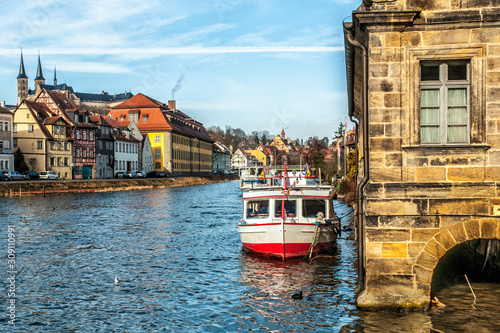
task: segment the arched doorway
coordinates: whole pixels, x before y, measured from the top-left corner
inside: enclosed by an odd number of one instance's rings
[[[454,284],[466,283],[466,276],[474,281],[489,281],[500,282],[500,241],[499,234],[500,220],[492,219],[483,219],[455,223],[447,228],[443,228],[430,239],[423,247],[416,259],[414,267],[414,271],[418,288],[429,296],[429,305],[431,300],[440,290]]]

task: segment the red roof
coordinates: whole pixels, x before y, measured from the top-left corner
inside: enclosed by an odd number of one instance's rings
[[[170,131],[209,142],[213,142],[202,124],[198,122],[184,113],[176,109],[172,110],[165,104],[139,93],[126,101],[112,108],[108,115],[112,117],[115,121],[126,121],[130,123],[129,112],[135,111],[139,111],[137,127],[143,133],[158,131]]]

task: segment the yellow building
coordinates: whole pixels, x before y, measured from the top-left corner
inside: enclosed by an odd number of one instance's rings
[[[270,159],[269,155],[267,154],[263,151],[258,149],[253,149],[255,150],[245,150],[246,153],[251,155],[255,157],[261,164],[265,166],[269,166],[271,162]]]
[[[138,94],[128,100],[112,108],[108,115],[114,119],[121,121],[134,121],[143,135],[148,135],[150,140],[153,154],[153,166],[155,171],[165,171],[173,175],[208,175],[212,173],[212,162],[213,142],[206,131],[202,124],[175,108],[175,101],[170,101],[167,105],[142,94]]]

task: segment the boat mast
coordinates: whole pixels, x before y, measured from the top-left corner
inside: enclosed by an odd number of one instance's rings
[[[287,196],[288,191],[287,186],[287,171],[286,162],[284,165],[284,175],[283,179],[284,185],[284,192],[283,190],[284,197],[282,201],[281,221],[282,233],[282,242],[283,256],[283,260],[285,260],[286,259],[285,254],[286,253],[285,248],[285,224],[284,226],[286,216],[285,207],[285,199],[287,199],[288,195]]]

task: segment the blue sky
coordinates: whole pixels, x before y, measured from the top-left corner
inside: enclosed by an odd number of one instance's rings
[[[66,83],[79,92],[98,93],[104,90],[111,94],[128,91],[135,94],[140,92],[163,102],[175,98],[178,108],[209,127],[213,125],[239,127],[247,132],[265,130],[277,135],[285,126],[287,135],[293,139],[314,136],[331,138],[340,123],[344,121],[347,111],[342,22],[360,4],[362,0],[318,0],[314,1],[230,0],[197,1],[193,0],[124,0],[74,1],[60,0],[10,1],[0,0],[2,10],[0,25],[0,99],[14,105],[17,101],[16,78],[19,70],[20,50],[23,49],[25,67],[31,89],[36,75],[37,56],[40,51],[44,77],[47,84],[53,84],[53,72],[56,65],[58,83]]]

